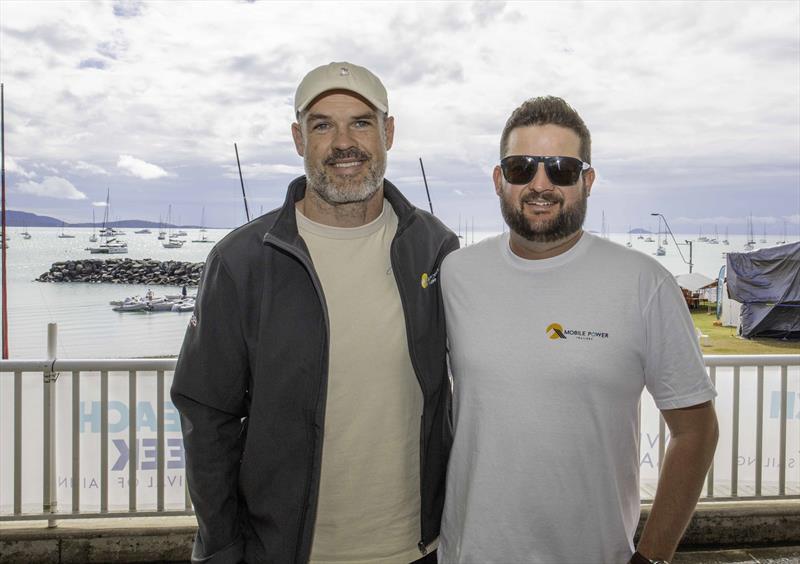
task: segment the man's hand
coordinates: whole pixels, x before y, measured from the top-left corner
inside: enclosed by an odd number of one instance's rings
[[[641,536],[637,551],[650,560],[670,560],[690,520],[702,489],[705,477],[712,461],[718,438],[718,428],[716,414],[711,401],[691,407],[661,411],[671,435],[661,467],[657,490],[651,511]]]

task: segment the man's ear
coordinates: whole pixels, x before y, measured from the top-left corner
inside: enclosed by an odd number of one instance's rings
[[[502,197],[503,187],[503,179],[502,170],[500,166],[495,166],[493,170],[493,180],[495,188],[495,191],[498,197]]]
[[[394,128],[394,120],[393,116],[386,117],[384,122],[385,136],[385,146],[387,151],[391,148],[393,144]]]
[[[590,195],[591,189],[596,177],[595,169],[591,168],[583,173],[584,184],[585,190],[587,197]]]
[[[297,123],[293,123],[291,127],[292,135],[298,155],[302,157],[304,156],[304,141],[301,126]]]

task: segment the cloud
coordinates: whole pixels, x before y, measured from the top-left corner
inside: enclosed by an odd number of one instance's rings
[[[416,175],[412,175],[392,174],[390,180],[396,184],[423,184],[423,178],[421,174]]]
[[[142,15],[143,2],[140,0],[118,0],[114,2],[113,11],[115,16],[123,18],[130,18]]]
[[[81,160],[71,165],[74,171],[81,173],[89,174],[94,175],[101,175],[105,176],[110,175],[108,171],[101,167]]]
[[[107,205],[108,204],[104,201],[95,201],[97,202],[92,202],[92,206],[95,207],[106,207]]]
[[[3,27],[3,33],[14,38],[20,39],[26,42],[33,42],[38,41],[44,43],[52,49],[61,52],[77,50],[83,46],[85,39],[76,30],[54,23],[49,24],[37,25],[27,29],[16,29],[8,27]]]
[[[23,193],[43,197],[72,200],[81,200],[86,199],[86,195],[78,190],[71,182],[64,178],[52,176],[48,176],[41,182],[29,181],[16,186],[16,192]]]
[[[272,178],[277,175],[286,175],[297,176],[305,174],[305,169],[301,166],[295,166],[280,164],[266,164],[256,163],[242,166],[242,175],[245,181],[252,179],[265,179]],[[232,165],[224,165],[223,167],[226,171],[224,175],[229,178],[238,178],[238,168]]]
[[[134,157],[129,155],[120,155],[117,163],[117,167],[124,170],[130,174],[139,178],[147,180],[155,179],[170,176],[168,172],[159,166]]]
[[[97,53],[110,59],[117,60],[119,56],[127,51],[129,47],[129,42],[120,30],[115,31],[111,40],[99,42],[96,48]]]
[[[458,189],[453,189],[453,193],[457,195],[462,197],[465,195],[464,192]]]
[[[6,171],[10,173],[16,174],[28,179],[34,178],[37,176],[35,172],[25,170],[15,159],[9,156],[6,160]]]
[[[501,15],[506,6],[505,2],[494,0],[480,0],[472,4],[471,11],[475,19],[475,21],[479,26],[484,27]]]
[[[780,230],[784,216],[800,213],[800,136],[799,4],[785,2],[688,4],[617,2],[551,3],[543,10],[535,3],[480,1],[475,2],[361,3],[202,2],[202,9],[187,9],[182,2],[1,2],[3,7],[3,53],[2,68],[15,84],[6,90],[6,125],[19,166],[10,176],[14,184],[48,176],[70,178],[89,196],[88,204],[103,186],[131,186],[147,175],[161,188],[142,199],[139,189],[119,190],[114,205],[145,217],[149,207],[179,203],[180,194],[206,204],[209,223],[235,225],[241,217],[240,201],[218,189],[221,182],[239,183],[232,143],[238,142],[249,193],[266,193],[304,171],[289,136],[294,89],[308,70],[332,60],[351,60],[372,69],[386,85],[397,128],[387,174],[416,205],[428,206],[416,159],[423,157],[437,215],[454,226],[459,214],[480,224],[501,223],[491,182],[500,132],[511,111],[527,98],[541,94],[561,95],[579,110],[592,132],[598,179],[590,206],[599,228],[601,210],[612,225],[642,224],[655,209],[668,217],[695,216],[695,224],[681,226],[688,232],[713,230],[716,215],[719,229],[743,230],[747,215],[781,218],[771,228]],[[525,72],[509,53],[542,53],[535,72]],[[34,167],[34,162],[56,166],[60,172]],[[324,35],[308,35],[308,29],[325,28]],[[306,38],[302,49],[293,48],[299,35]],[[569,31],[550,24],[570,21]],[[351,33],[356,20],[362,33]]]
[[[105,69],[107,65],[105,61],[95,58],[90,58],[82,60],[79,64],[77,68],[82,68]]]
[[[35,168],[49,172],[55,174],[59,174],[59,170],[53,166],[47,164],[41,163],[34,163],[32,166]]]

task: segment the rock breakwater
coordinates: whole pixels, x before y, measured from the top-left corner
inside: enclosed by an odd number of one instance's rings
[[[77,282],[100,283],[138,284],[152,285],[193,286],[198,285],[204,262],[195,263],[178,261],[161,261],[149,259],[125,259],[90,259],[55,262],[48,271],[39,276],[36,280],[42,282]]]

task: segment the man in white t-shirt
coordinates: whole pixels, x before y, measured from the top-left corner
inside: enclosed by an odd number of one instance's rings
[[[590,133],[578,113],[560,98],[544,97],[527,100],[510,116],[501,137],[501,161],[492,178],[510,232],[455,252],[443,262],[441,279],[454,385],[454,443],[448,467],[446,497],[439,551],[440,563],[641,563],[669,561],[693,512],[714,452],[719,431],[711,400],[716,394],[705,369],[690,317],[680,291],[670,273],[650,257],[581,230],[595,173],[590,164]],[[652,509],[636,551],[632,541],[639,518],[639,403],[644,387],[652,394],[671,432]]]

